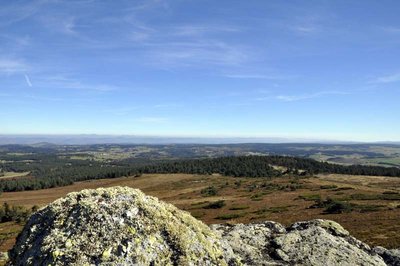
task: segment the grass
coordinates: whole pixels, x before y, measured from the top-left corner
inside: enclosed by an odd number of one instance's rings
[[[369,194],[355,193],[357,194],[352,194],[345,198],[343,199],[348,200],[359,200],[363,201],[380,200],[391,201],[396,200],[400,200],[400,194],[398,193],[391,193],[373,194]]]
[[[288,211],[288,207],[290,206],[274,206],[276,207],[271,207],[269,208],[265,207],[261,209],[257,210],[251,213],[253,213],[259,215],[267,213],[280,213]]]
[[[250,196],[250,199],[253,201],[262,201],[263,199],[263,194],[259,193],[260,194],[255,194]]]
[[[231,213],[230,214],[226,214],[222,215],[216,217],[216,219],[221,220],[228,220],[235,219],[241,217],[245,216],[243,215],[245,214]]]
[[[305,195],[301,195],[297,198],[302,199],[308,201],[312,201],[321,200],[321,195],[317,194],[307,194]]]
[[[30,172],[4,172],[0,173],[0,179],[9,178],[13,178],[24,177],[30,174]]]

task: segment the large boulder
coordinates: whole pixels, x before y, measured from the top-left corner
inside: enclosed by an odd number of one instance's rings
[[[383,259],[367,245],[351,236],[342,226],[335,222],[327,220],[316,219],[314,220],[296,223],[285,229],[281,224],[274,222],[266,222],[253,224],[219,225],[212,225],[211,228],[222,237],[223,246],[228,246],[232,248],[235,254],[241,257],[244,264],[251,265],[386,265]]]
[[[227,265],[386,265],[399,265],[399,250],[389,250],[379,247],[373,249],[353,237],[341,226],[335,222],[320,219],[296,223],[287,228],[278,223],[266,221],[262,223],[229,225],[225,224],[212,225],[210,228],[187,213],[176,208],[153,197],[147,196],[138,190],[124,187],[105,188],[86,190],[70,194],[52,203],[31,216],[10,253],[10,265]]]
[[[17,265],[162,265],[226,265],[227,259],[223,259],[223,254],[227,254],[231,259],[235,257],[230,250],[222,249],[219,238],[204,224],[192,217],[189,213],[179,210],[172,205],[160,201],[156,198],[144,195],[141,191],[125,187],[115,187],[106,189],[86,190],[76,193],[70,193],[64,198],[57,200],[31,216],[10,253],[10,265]]]

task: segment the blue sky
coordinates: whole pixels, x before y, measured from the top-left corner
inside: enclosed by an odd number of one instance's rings
[[[124,134],[174,136],[203,136],[276,137],[367,141],[386,140],[400,141],[400,28],[400,1],[323,1],[245,1],[233,0],[165,1],[12,1],[0,0],[0,134],[91,134]]]

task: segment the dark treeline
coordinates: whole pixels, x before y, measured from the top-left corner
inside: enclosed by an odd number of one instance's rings
[[[282,156],[240,156],[236,157],[225,157],[205,159],[182,160],[166,162],[156,161],[133,161],[129,163],[113,164],[103,164],[98,162],[88,161],[70,161],[73,163],[58,163],[42,165],[36,163],[34,168],[31,168],[31,176],[27,178],[20,178],[0,180],[0,191],[13,191],[34,190],[69,185],[77,181],[81,181],[93,179],[112,178],[124,176],[129,176],[140,175],[144,173],[177,173],[200,174],[209,174],[218,173],[222,175],[237,177],[267,177],[271,178],[286,175],[300,175],[307,176],[320,173],[327,173],[361,175],[370,175],[400,177],[400,169],[393,167],[389,168],[376,166],[368,166],[356,165],[346,166],[315,161],[315,160],[303,158]],[[287,170],[276,169],[276,166],[281,166]]]
[[[239,177],[274,177],[281,176],[285,174],[293,174],[310,175],[322,173],[347,174],[356,175],[368,175],[385,176],[400,177],[400,169],[395,167],[366,166],[362,165],[353,165],[347,166],[316,161],[312,159],[284,156],[241,156],[237,157],[226,157],[207,159],[188,160],[163,163],[151,166],[142,167],[140,172],[147,173],[176,173],[205,174],[218,173],[223,175]],[[276,170],[271,166],[279,166],[287,168],[287,171],[280,171]]]
[[[238,177],[277,177],[282,175],[282,172],[274,169],[268,160],[265,160],[270,156],[240,156],[238,157],[225,157],[205,159],[186,160],[180,161],[162,163],[150,166],[146,166],[139,168],[140,173],[177,173],[200,174],[210,174],[217,173],[222,175]]]

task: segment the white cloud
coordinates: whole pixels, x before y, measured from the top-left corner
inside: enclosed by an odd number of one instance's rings
[[[396,82],[400,81],[400,73],[397,73],[389,75],[385,76],[379,77],[373,82],[376,83],[389,83]]]

